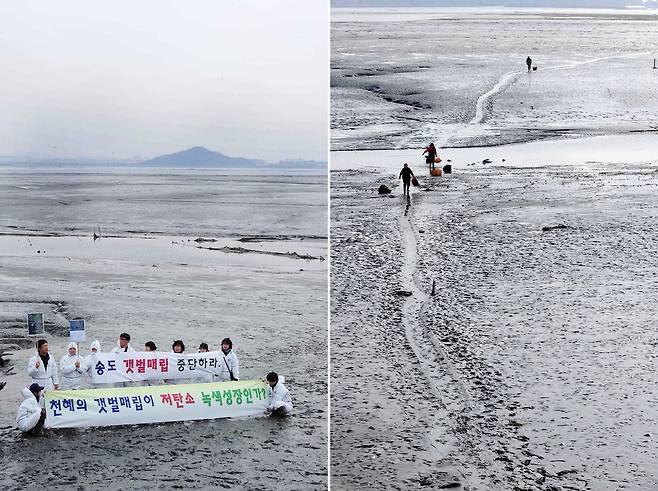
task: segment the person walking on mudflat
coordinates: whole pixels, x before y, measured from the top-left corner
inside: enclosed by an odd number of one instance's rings
[[[407,163],[405,163],[399,175],[403,182],[403,195],[409,197],[409,191],[412,177],[415,177],[411,169],[409,168]]]
[[[529,55],[526,60],[526,64],[528,69],[528,72],[530,72],[532,67],[532,60]]]

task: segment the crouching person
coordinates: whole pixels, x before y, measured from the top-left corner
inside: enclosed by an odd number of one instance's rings
[[[78,356],[76,343],[70,342],[68,346],[68,353],[60,360],[60,370],[62,375],[61,380],[62,390],[77,390],[82,388],[82,375],[86,370],[86,368],[83,360]]]
[[[274,372],[268,373],[266,378],[269,385],[269,404],[266,413],[275,416],[286,416],[292,411],[293,407],[291,397],[289,391],[283,384],[284,378],[279,379],[278,375]]]
[[[29,387],[25,387],[21,392],[24,399],[19,407],[16,419],[16,424],[21,431],[28,435],[38,435],[42,432],[46,416],[46,409],[41,407],[40,397],[44,388],[36,383],[32,383]]]

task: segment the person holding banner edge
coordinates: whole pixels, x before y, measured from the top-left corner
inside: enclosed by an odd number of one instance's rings
[[[214,377],[213,373],[207,373],[200,377],[198,380],[199,383],[210,383],[214,382],[215,377]],[[207,343],[203,342],[199,345],[198,352],[201,353],[208,353],[209,351],[209,347]]]
[[[40,400],[44,387],[36,383],[32,383],[29,387],[25,387],[21,392],[24,399],[19,407],[16,418],[16,424],[21,431],[28,435],[36,436],[41,434],[46,418],[46,409],[42,407],[43,402]]]
[[[135,351],[129,344],[131,337],[129,334],[124,332],[120,334],[117,346],[112,349],[111,353],[134,353]],[[130,386],[129,382],[118,382],[114,384],[114,387],[128,387]]]
[[[172,344],[172,353],[177,354],[184,354],[185,346],[182,340],[175,340]],[[172,385],[183,384],[190,383],[184,379],[173,379],[171,380],[164,380],[164,383]]]
[[[220,382],[225,381],[239,381],[239,363],[236,355],[233,350],[232,342],[230,338],[224,338],[221,343],[222,358],[222,362],[219,368],[219,375],[218,377]]]
[[[147,352],[155,352],[157,351],[157,347],[153,341],[147,341],[144,345],[144,351]],[[140,383],[142,384],[137,383],[139,384],[137,385],[146,386],[152,386],[159,385],[164,381],[156,381],[146,380]]]
[[[114,347],[110,353],[132,352],[136,352],[129,344],[131,337],[128,333],[121,333],[118,342],[118,346]]]
[[[274,372],[269,372],[266,377],[269,389],[269,402],[266,414],[280,417],[287,416],[293,409],[291,396],[288,389],[283,385],[284,379],[283,377],[279,378],[278,374]]]

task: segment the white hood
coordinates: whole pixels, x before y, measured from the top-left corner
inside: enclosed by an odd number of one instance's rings
[[[19,406],[16,418],[16,424],[21,431],[26,432],[30,430],[36,426],[41,416],[42,407],[29,389],[29,387],[25,387],[21,392],[24,398],[23,402]]]
[[[91,344],[90,349],[91,352],[91,349],[96,348],[98,353],[100,353],[101,350],[100,343],[98,340],[94,340]]]

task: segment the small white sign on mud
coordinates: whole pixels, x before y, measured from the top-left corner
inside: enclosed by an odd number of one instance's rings
[[[80,342],[84,342],[86,339],[85,323],[84,319],[73,319],[69,321],[70,341],[79,343]]]
[[[33,336],[42,335],[44,332],[44,317],[43,313],[28,313],[27,316],[27,321],[28,335]]]

